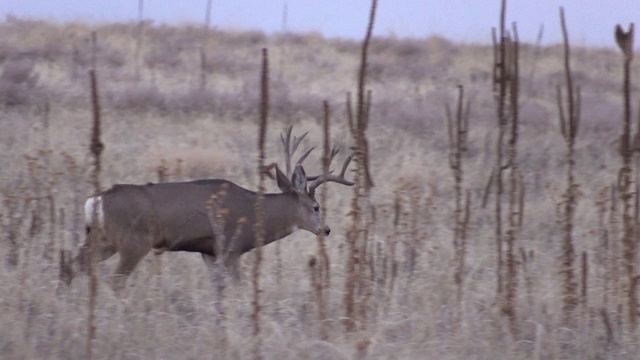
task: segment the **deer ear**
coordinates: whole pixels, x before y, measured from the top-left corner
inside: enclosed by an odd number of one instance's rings
[[[276,166],[276,172],[277,184],[280,190],[284,193],[292,190],[292,185],[290,181],[284,173]]]
[[[304,169],[299,163],[296,167],[292,176],[291,183],[295,191],[302,193],[307,193],[307,178]]]

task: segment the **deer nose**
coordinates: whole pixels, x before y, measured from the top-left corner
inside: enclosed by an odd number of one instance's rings
[[[325,236],[329,235],[331,230],[330,227],[326,226],[323,230],[322,228],[322,232],[323,232]]]

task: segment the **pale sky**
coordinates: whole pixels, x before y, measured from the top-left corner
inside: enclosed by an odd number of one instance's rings
[[[287,8],[287,30],[304,32],[313,31],[319,32],[328,37],[345,37],[359,39],[364,35],[370,1],[366,0],[213,0],[211,26],[220,29],[258,29],[270,33],[282,30],[285,4]],[[564,6],[572,45],[614,46],[613,29],[616,24],[622,24],[626,28],[629,23],[640,20],[640,0],[509,0],[506,23],[517,22],[520,40],[534,42],[540,27],[544,26],[543,44],[560,42],[559,7]],[[440,35],[455,41],[470,42],[491,42],[490,28],[498,25],[500,0],[380,0],[373,35],[395,35],[401,37],[425,37],[431,35]],[[138,15],[138,0],[0,0],[0,14],[5,16],[9,14],[20,17],[65,21],[69,20],[90,22],[135,21]],[[144,19],[164,23],[203,23],[207,0],[145,0],[144,5]]]

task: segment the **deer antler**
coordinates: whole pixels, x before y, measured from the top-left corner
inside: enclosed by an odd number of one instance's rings
[[[342,167],[340,174],[338,176],[334,175],[331,175],[332,170],[327,175],[323,174],[318,176],[310,177],[306,178],[313,181],[309,185],[309,195],[314,196],[316,188],[322,184],[326,182],[334,182],[345,185],[350,186],[354,185],[354,182],[350,181],[345,178],[345,173],[352,159],[353,155],[349,155],[345,160]],[[334,157],[340,152],[340,147],[333,147],[331,150],[329,165],[333,161]]]
[[[293,155],[297,150],[303,139],[307,136],[308,132],[306,132],[298,137],[294,135],[292,144],[291,138],[292,130],[292,126],[289,126],[280,136],[283,147],[283,151],[285,160],[285,177],[290,180],[292,172],[291,160]],[[278,176],[278,172],[282,173],[277,163],[274,162],[267,165],[264,165],[261,171],[271,179],[276,179]],[[314,146],[304,152],[300,157],[296,163],[296,165],[301,165],[302,163],[315,148]],[[272,169],[276,169],[276,177],[272,173]],[[308,180],[315,180],[318,176],[308,178]]]
[[[285,159],[286,178],[290,180],[292,171],[291,159],[298,148],[303,139],[307,136],[308,132],[298,136],[294,135],[292,140],[292,126],[289,126],[280,136],[283,147],[283,151]],[[325,176],[324,174],[313,176],[307,176],[307,181],[309,181],[308,190],[309,194],[313,196],[317,187],[326,182],[334,182],[349,186],[355,185],[344,177],[349,164],[352,159],[352,154],[346,158],[339,175],[332,175],[333,169]],[[308,156],[316,147],[312,147],[303,153],[297,161],[295,165],[301,165]],[[276,163],[272,163],[263,169],[272,179],[271,170],[275,168],[277,173],[279,170]],[[334,147],[331,149],[329,165],[342,148]]]
[[[285,158],[285,166],[287,179],[291,177],[291,172],[292,168],[291,163],[291,158],[298,148],[302,140],[307,136],[308,132],[306,132],[300,136],[294,136],[292,145],[291,140],[292,126],[289,126],[286,131],[282,133],[280,137],[283,145],[283,150]],[[298,160],[295,165],[301,164],[307,157],[316,147],[312,147],[305,152]]]
[[[277,163],[274,162],[267,165],[263,165],[262,170],[261,168],[262,173],[269,177],[271,179],[275,179],[275,178],[271,172],[273,168],[278,168]]]

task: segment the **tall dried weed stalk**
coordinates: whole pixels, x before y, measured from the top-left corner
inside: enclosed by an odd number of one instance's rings
[[[264,224],[265,220],[264,197],[265,188],[264,183],[265,172],[264,174],[265,146],[268,119],[269,103],[269,76],[268,49],[262,48],[262,64],[260,80],[260,114],[259,125],[258,148],[259,153],[258,160],[258,170],[259,178],[257,196],[257,200],[255,206],[256,211],[255,238],[255,257],[253,271],[253,306],[252,319],[254,347],[254,358],[258,359],[262,358],[261,348],[260,327],[260,290],[259,281],[262,259],[262,245],[264,244],[265,236]]]
[[[371,40],[377,4],[377,0],[372,0],[368,25],[365,37],[362,44],[360,68],[359,68],[355,119],[353,112],[350,94],[347,94],[347,116],[350,132],[355,144],[354,149],[354,158],[356,165],[354,193],[351,204],[352,225],[347,234],[348,249],[346,269],[346,279],[344,300],[345,316],[345,328],[348,333],[356,330],[357,317],[359,314],[361,323],[366,325],[366,319],[362,318],[366,311],[368,302],[367,295],[371,286],[370,282],[364,275],[367,268],[366,261],[367,257],[363,250],[367,249],[369,198],[370,190],[373,186],[373,181],[370,173],[369,164],[368,145],[366,135],[369,119],[369,112],[371,100],[371,94],[369,90],[365,95],[365,87],[367,68],[367,59],[369,44]]]
[[[216,194],[211,196],[207,203],[208,214],[215,240],[213,244],[213,252],[216,256],[213,268],[213,283],[215,295],[214,304],[216,312],[216,344],[215,348],[220,352],[222,358],[226,358],[229,347],[229,343],[226,318],[226,314],[224,308],[224,294],[226,286],[226,269],[224,265],[227,261],[229,253],[225,244],[233,244],[240,235],[242,227],[246,223],[247,219],[243,217],[239,219],[236,224],[236,230],[231,240],[227,241],[225,235],[225,220],[229,213],[229,209],[224,206],[225,201],[228,195],[228,184],[223,184],[220,191]]]
[[[314,280],[313,285],[315,289],[315,296],[318,308],[318,319],[320,323],[320,338],[324,340],[328,338],[326,317],[327,295],[330,288],[330,261],[326,247],[325,236],[322,232],[317,236],[318,246],[318,256],[320,263],[312,269],[315,273],[313,277]],[[333,155],[338,152],[333,152],[330,146],[330,109],[328,101],[323,101],[323,145],[322,170],[324,178],[328,178],[329,174],[329,166]],[[326,225],[326,214],[328,191],[328,187],[324,186],[321,188],[322,196],[320,204],[321,208],[320,228],[324,229]]]
[[[608,219],[607,217],[608,211],[612,210],[609,201],[612,198],[616,199],[612,194],[610,187],[606,186],[597,193],[594,204],[597,212],[597,225],[598,249],[601,250],[596,252],[594,261],[598,266],[602,280],[602,297],[603,311],[608,308],[610,296],[609,297],[611,278],[610,263],[611,265],[610,232]],[[613,204],[615,201],[611,201]]]
[[[62,154],[65,169],[64,178],[69,185],[73,192],[72,197],[72,242],[71,247],[74,248],[79,247],[81,235],[84,229],[82,222],[82,202],[84,188],[83,170],[74,156],[64,151]],[[61,250],[61,271],[64,267],[65,260],[71,258],[71,253],[65,250]],[[63,246],[62,249],[68,248],[67,246]]]
[[[140,70],[140,62],[142,50],[143,43],[144,29],[143,15],[144,5],[144,0],[138,0],[138,19],[136,31],[136,44],[134,56],[134,76],[136,81],[139,81],[141,77]]]
[[[581,93],[579,86],[574,87],[570,63],[570,48],[567,28],[563,8],[560,7],[560,19],[563,37],[564,51],[564,63],[566,98],[563,98],[562,87],[557,85],[557,104],[558,108],[561,134],[567,146],[566,158],[567,162],[567,187],[561,202],[562,214],[563,233],[561,267],[563,310],[566,323],[570,320],[574,310],[578,304],[578,285],[575,272],[576,252],[573,242],[574,214],[579,192],[579,185],[575,182],[574,173],[575,160],[574,155],[574,148],[580,122]]]
[[[623,99],[624,103],[623,126],[623,132],[621,136],[621,148],[622,166],[619,173],[618,183],[622,204],[622,220],[623,232],[622,236],[624,268],[626,272],[627,309],[629,317],[629,329],[635,332],[637,328],[638,306],[637,288],[640,277],[637,273],[637,255],[638,243],[637,239],[638,213],[636,193],[637,189],[633,177],[632,160],[635,149],[640,150],[639,142],[632,144],[631,107],[631,65],[634,53],[634,25],[631,24],[628,31],[624,31],[618,24],[615,29],[615,39],[623,54]],[[640,134],[640,128],[636,131]]]
[[[498,122],[498,134],[496,146],[496,160],[483,201],[485,206],[493,186],[495,193],[495,229],[497,256],[497,297],[501,312],[510,319],[511,330],[515,330],[516,316],[516,308],[515,303],[517,296],[518,272],[517,240],[522,226],[524,210],[524,185],[517,161],[519,119],[518,108],[519,90],[519,41],[515,22],[510,33],[505,27],[506,0],[501,3],[500,23],[498,33],[493,28],[493,51],[494,55],[493,78],[493,90]],[[505,194],[508,205],[506,213],[502,208]],[[508,169],[508,180],[504,177]]]
[[[206,50],[208,42],[209,31],[211,19],[212,0],[207,0],[206,8],[205,13],[205,18],[202,35],[202,41],[199,49],[200,69],[200,90],[205,90],[207,86],[207,55]]]
[[[50,250],[55,248],[55,226],[57,222],[56,217],[56,204],[54,194],[54,189],[56,184],[56,180],[60,174],[58,172],[54,173],[51,164],[51,160],[53,153],[51,146],[50,131],[50,102],[47,98],[44,105],[43,119],[43,147],[41,151],[43,159],[43,165],[45,188],[43,194],[38,195],[38,205],[45,201],[48,205],[49,223],[48,242],[43,250],[43,257],[48,260],[52,259],[51,253],[55,253]]]
[[[454,179],[454,188],[455,194],[453,238],[454,256],[454,280],[457,289],[457,293],[456,297],[458,306],[461,307],[464,284],[464,270],[465,266],[467,234],[469,222],[470,196],[469,190],[466,191],[463,204],[463,192],[462,187],[464,175],[463,162],[463,157],[467,150],[468,127],[468,123],[470,112],[470,101],[464,102],[464,89],[462,85],[458,85],[458,99],[455,114],[454,116],[448,103],[445,107],[449,145],[449,163]]]
[[[91,183],[96,194],[100,193],[101,189],[100,181],[101,165],[101,155],[105,147],[101,140],[101,113],[96,72],[95,68],[89,71],[91,86],[91,94],[93,121],[92,132],[90,142],[90,150],[93,160],[93,168],[91,174]],[[88,359],[92,359],[92,348],[96,330],[94,322],[95,314],[95,308],[97,293],[97,279],[95,271],[95,246],[94,241],[89,241],[88,247],[89,267],[88,265],[89,279],[89,301],[88,324],[86,350]],[[93,210],[92,218],[96,218],[97,214],[97,206]]]

